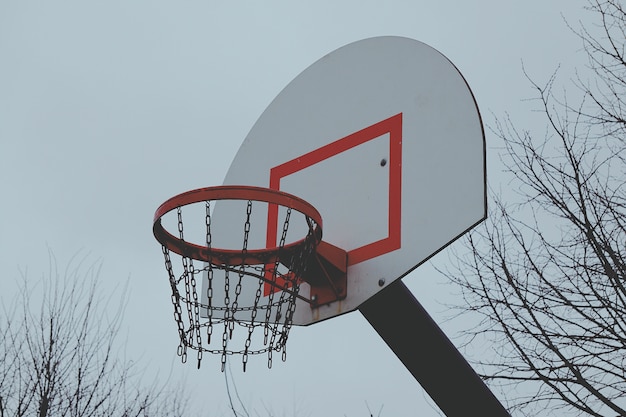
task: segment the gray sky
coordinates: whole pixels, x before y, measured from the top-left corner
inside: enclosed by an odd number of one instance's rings
[[[0,0],[0,166],[2,213],[0,217],[0,260],[3,298],[15,292],[14,280],[26,267],[34,280],[47,271],[49,246],[63,266],[78,250],[104,260],[102,279],[111,291],[128,282],[129,298],[125,326],[129,357],[142,357],[150,368],[185,376],[195,404],[210,416],[227,415],[228,408],[219,358],[208,358],[198,372],[193,364],[181,365],[175,355],[177,340],[161,251],[151,232],[152,215],[161,201],[188,189],[220,184],[238,147],[262,111],[287,83],[320,57],[348,43],[372,36],[399,35],[417,39],[439,50],[459,68],[473,90],[486,125],[493,124],[493,116],[509,111],[518,123],[537,127],[532,103],[521,101],[533,95],[522,73],[522,59],[529,74],[542,82],[561,64],[564,81],[571,75],[571,66],[584,64],[579,42],[563,22],[562,14],[574,24],[582,15],[583,0],[435,2],[417,1],[247,1],[237,2],[144,0],[95,2],[59,0],[50,2]],[[272,410],[279,415],[322,416],[332,415],[363,416],[383,408],[381,416],[439,416],[437,408],[358,312],[291,332],[287,363],[277,362],[267,371],[265,358],[253,358],[249,372],[241,373],[238,359],[232,365],[239,393],[249,410]],[[403,280],[453,339],[462,324],[441,322],[448,312],[441,304],[461,301],[428,264]],[[497,142],[487,129],[490,185],[502,188],[497,160]],[[446,254],[434,258],[439,265],[446,262]]]

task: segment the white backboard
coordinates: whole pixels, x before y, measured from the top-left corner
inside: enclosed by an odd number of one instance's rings
[[[262,114],[242,144],[224,180],[227,185],[251,185],[278,189],[301,197],[317,208],[323,219],[323,240],[348,251],[348,296],[344,300],[314,309],[299,300],[293,323],[305,325],[353,310],[393,281],[404,276],[484,219],[486,214],[485,157],[484,133],[477,105],[464,77],[445,56],[421,42],[401,37],[378,37],[352,43],[325,56],[305,70],[279,94]],[[237,247],[241,237],[232,231],[233,213],[226,206],[217,204],[213,213],[214,235],[224,247]],[[267,218],[260,214],[254,221],[250,244],[256,247],[267,246]],[[250,301],[254,298],[257,283],[251,283]],[[300,292],[306,296],[308,285],[303,283]]]

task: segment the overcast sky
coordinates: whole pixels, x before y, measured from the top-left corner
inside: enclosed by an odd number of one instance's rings
[[[348,43],[373,36],[401,35],[425,42],[447,56],[464,75],[474,93],[486,126],[508,111],[520,125],[541,129],[528,97],[533,94],[522,72],[522,63],[532,77],[544,82],[560,64],[563,82],[571,75],[573,66],[584,64],[579,41],[564,24],[563,17],[574,24],[585,15],[582,0],[477,1],[366,1],[362,0],[274,1],[167,1],[161,0],[57,1],[0,0],[0,236],[1,294],[3,298],[14,295],[16,280],[24,269],[35,280],[47,271],[49,247],[63,266],[79,250],[103,261],[102,281],[110,292],[128,282],[129,300],[124,328],[129,357],[142,357],[151,368],[185,376],[196,407],[215,417],[229,414],[223,374],[219,372],[219,358],[209,358],[198,371],[193,364],[181,365],[176,356],[177,337],[160,247],[150,233],[153,211],[168,197],[190,189],[220,184],[241,142],[266,106],[294,77],[320,57]],[[255,358],[244,375],[237,359],[231,364],[239,392],[249,410],[270,410],[279,415],[320,416],[362,416],[382,410],[381,416],[439,416],[440,412],[358,311],[314,326],[292,329],[288,360],[267,371],[265,358]],[[403,280],[453,339],[462,323],[442,323],[448,312],[443,304],[462,302],[428,264]],[[489,157],[489,185],[505,188],[497,161],[498,142],[486,128]],[[447,263],[445,252],[433,260],[440,265]]]

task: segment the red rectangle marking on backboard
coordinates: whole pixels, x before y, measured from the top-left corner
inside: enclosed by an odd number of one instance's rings
[[[388,230],[385,238],[369,243],[353,249],[348,252],[348,265],[353,265],[376,257],[400,248],[401,244],[402,161],[402,112],[305,154],[270,169],[269,188],[279,190],[282,178],[303,170],[327,159],[389,133],[389,158],[388,219]],[[267,234],[266,243],[267,247],[276,247],[278,212],[278,207],[272,204],[268,211]],[[266,284],[265,295],[271,292],[270,284]]]

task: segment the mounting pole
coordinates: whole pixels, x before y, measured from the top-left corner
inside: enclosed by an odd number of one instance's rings
[[[397,280],[359,307],[360,311],[447,417],[487,416],[492,417],[511,417],[507,411],[493,394],[401,280]]]

